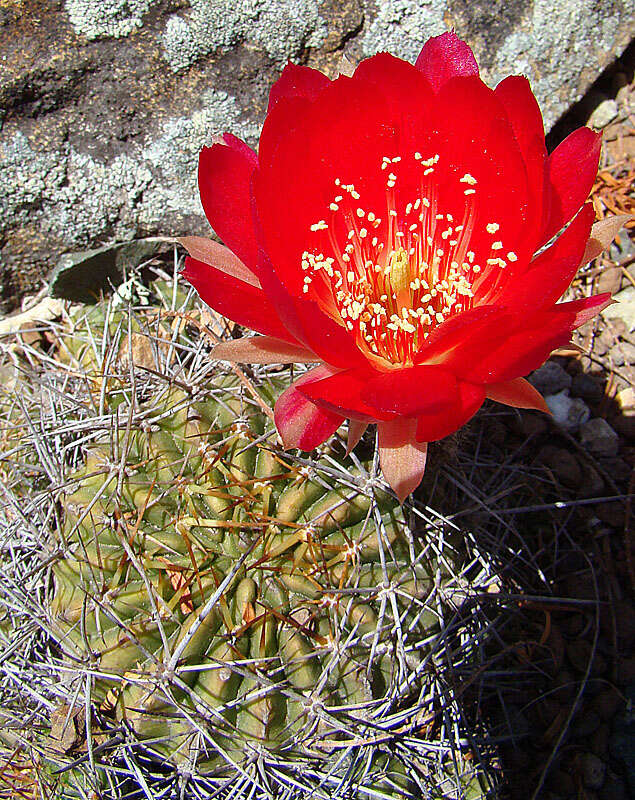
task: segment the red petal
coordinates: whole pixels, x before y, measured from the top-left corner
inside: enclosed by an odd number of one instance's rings
[[[468,171],[476,180],[475,193],[471,199],[472,211],[470,222],[472,229],[469,247],[475,254],[475,262],[481,266],[484,276],[492,269],[486,263],[491,254],[491,245],[496,238],[504,244],[503,254],[513,249],[520,264],[526,263],[535,252],[542,209],[532,201],[535,188],[530,180],[527,165],[504,106],[496,94],[477,77],[452,78],[445,83],[436,98],[433,120],[438,133],[430,143],[441,157],[435,168],[435,177],[438,182],[438,204],[440,209],[449,209],[456,219],[463,216],[466,200],[460,178]],[[497,223],[499,227],[495,237],[486,231],[489,223]],[[428,127],[431,114],[428,110]],[[494,267],[497,274],[501,268]]]
[[[370,373],[359,370],[345,370],[303,386],[298,390],[304,395],[321,406],[336,412],[346,417],[368,422],[393,419],[395,416],[394,412],[381,412],[364,398],[366,383]]]
[[[334,370],[324,365],[311,370],[297,380],[280,395],[274,409],[276,426],[286,448],[296,447],[303,450],[311,450],[327,440],[344,421],[344,417],[331,411],[317,406],[298,391],[298,387],[303,386],[332,374]]]
[[[399,419],[392,422],[382,422],[378,424],[378,443],[381,468],[385,478],[399,499],[400,503],[404,502],[407,497],[420,483],[424,475],[427,456],[427,443],[419,443],[415,439],[416,420]]]
[[[422,72],[434,90],[438,91],[445,82],[454,77],[461,76],[478,76],[479,72],[477,63],[471,48],[451,31],[438,36],[430,38],[423,47],[415,63],[416,67]]]
[[[260,283],[256,275],[228,248],[210,239],[202,237],[187,236],[178,238],[177,241],[185,247],[191,257],[199,261],[209,265],[225,273],[260,289]]]
[[[512,275],[503,290],[488,301],[515,309],[527,307],[537,309],[544,308],[555,303],[564,293],[573,279],[582,261],[595,216],[592,204],[587,204],[555,242],[534,259],[526,272],[517,276]]]
[[[207,264],[192,258],[185,258],[185,268],[180,274],[193,285],[203,301],[216,311],[239,324],[264,334],[288,341],[295,340],[280,320],[275,310],[262,290],[252,285],[237,279]]]
[[[380,412],[410,417],[418,415],[426,411],[440,410],[452,402],[457,390],[457,381],[453,375],[437,366],[425,365],[371,375],[368,379],[361,378],[364,385],[362,396],[372,407]]]
[[[547,203],[541,238],[541,242],[546,242],[570,220],[587,199],[597,174],[601,145],[601,134],[597,134],[588,128],[582,127],[570,134],[554,151],[550,156],[547,163]]]
[[[441,410],[453,401],[457,388],[456,378],[450,373],[436,366],[419,366],[390,372],[379,372],[368,369],[344,370],[300,390],[316,402],[350,417],[364,421],[375,420],[389,420],[398,417],[414,417],[427,410]]]
[[[348,425],[347,440],[346,455],[349,455],[361,439],[363,435],[368,427],[368,423],[352,419],[350,419]]]
[[[547,413],[551,413],[543,397],[528,381],[523,378],[518,378],[502,383],[488,385],[486,388],[488,398],[500,403],[510,406],[520,408],[539,410]]]
[[[283,363],[308,363],[321,361],[313,353],[300,346],[268,336],[258,336],[254,337],[244,337],[240,339],[223,342],[215,347],[212,351],[212,357],[236,363],[256,363],[260,364]]]
[[[606,307],[614,302],[609,292],[590,297],[557,305],[554,311],[564,315],[574,314],[571,324],[570,330],[576,329],[595,316]]]
[[[257,248],[251,209],[251,181],[252,175],[257,166],[257,156],[244,143],[232,136],[225,135],[225,144],[215,144],[208,148],[203,148],[199,156],[198,182],[203,208],[210,224],[218,236],[249,268],[253,269],[256,262]]]
[[[503,332],[488,331],[486,336],[480,337],[480,355],[473,352],[466,354],[456,350],[451,363],[444,363],[445,367],[452,370],[463,379],[476,383],[491,384],[504,382],[525,375],[542,364],[553,350],[568,343],[572,331],[594,316],[612,300],[607,294],[572,302],[560,304],[547,311],[540,311],[532,316],[523,313],[510,315]]]
[[[452,403],[440,411],[421,415],[417,422],[416,439],[421,442],[437,441],[453,433],[469,420],[479,409],[485,398],[485,391],[483,387],[464,382],[459,382],[458,391]]]
[[[329,79],[322,73],[317,70],[304,66],[300,66],[289,62],[283,70],[279,79],[273,85],[270,91],[269,97],[268,114],[280,100],[295,97],[302,97],[312,100],[330,83]]]
[[[436,364],[443,364],[451,353],[458,349],[463,349],[470,344],[477,347],[482,334],[488,331],[499,331],[503,329],[501,325],[506,318],[505,310],[496,306],[479,306],[450,318],[435,328],[417,354],[416,359],[417,363]]]
[[[335,366],[345,368],[367,363],[366,359],[346,329],[322,311],[316,302],[307,299],[292,297],[263,256],[260,269],[260,276],[264,289],[277,311],[287,330],[310,350],[320,356],[322,360]]]
[[[502,103],[512,127],[526,166],[533,202],[537,208],[542,208],[547,158],[543,119],[537,102],[530,87],[529,81],[523,76],[510,76],[499,83],[495,90],[495,94]]]
[[[356,79],[373,83],[391,105],[396,115],[397,121],[403,114],[402,123],[411,114],[420,115],[420,106],[430,106],[434,101],[434,96],[427,81],[420,71],[413,65],[388,53],[380,53],[360,62],[354,73]]]

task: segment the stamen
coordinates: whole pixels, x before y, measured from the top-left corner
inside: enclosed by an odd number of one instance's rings
[[[477,179],[468,172],[448,180],[458,181],[466,198],[462,206],[449,213],[439,200],[439,179],[431,178],[440,159],[437,153],[425,159],[419,151],[413,157],[423,167],[418,189],[409,197],[391,166],[404,160],[402,155],[383,156],[376,170],[386,170],[384,224],[375,211],[367,210],[370,200],[361,197],[354,184],[334,179],[341,192],[328,205],[329,216],[309,226],[324,250],[318,253],[315,245],[301,254],[301,268],[303,272],[302,292],[316,298],[329,293],[337,314],[360,348],[393,364],[413,364],[417,352],[436,325],[477,305],[480,285],[492,286],[489,280],[484,284],[476,277],[484,271],[501,270],[518,259],[516,253],[505,248],[502,237],[486,246],[480,234],[487,233],[493,237],[500,229],[498,222],[489,222],[479,231],[474,201],[468,198],[476,192]],[[471,240],[479,242],[478,248],[469,249]],[[506,251],[506,260],[500,257]]]

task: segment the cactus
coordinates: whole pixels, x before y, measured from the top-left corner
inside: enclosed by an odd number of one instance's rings
[[[62,675],[89,695],[93,748],[113,727],[149,765],[166,762],[179,773],[186,771],[210,789],[237,786],[245,777],[274,796],[304,797],[323,784],[319,797],[335,792],[376,791],[388,797],[420,796],[421,787],[437,787],[430,797],[481,797],[479,771],[457,752],[418,750],[413,742],[439,732],[436,703],[439,655],[443,647],[442,606],[456,582],[462,550],[447,539],[440,550],[412,535],[402,509],[376,478],[371,462],[344,457],[340,442],[303,458],[281,451],[269,412],[275,398],[289,382],[288,370],[262,368],[254,378],[210,364],[188,299],[159,282],[159,293],[172,298],[172,308],[128,310],[105,305],[70,309],[70,330],[55,330],[57,362],[44,361],[45,383],[56,387],[51,397],[73,396],[55,409],[51,426],[45,406],[37,410],[40,444],[53,460],[53,435],[65,442],[65,453],[48,472],[59,519],[52,547],[63,554],[53,562],[48,628],[61,649]],[[117,790],[117,771],[93,772],[87,759],[55,777],[60,797],[85,797],[90,786],[113,797],[129,791],[129,776]],[[97,758],[127,770],[115,745]],[[45,756],[46,771],[56,773],[56,757]],[[59,431],[64,424],[80,442]],[[74,756],[59,757],[67,766]],[[67,702],[78,700],[74,688]]]
[[[192,399],[180,389],[168,389],[139,428],[122,427],[114,441],[97,442],[88,452],[85,466],[74,478],[75,490],[65,498],[64,538],[68,554],[54,566],[55,586],[52,609],[66,651],[102,676],[95,681],[94,698],[128,723],[161,754],[175,760],[192,759],[195,748],[210,770],[227,761],[242,761],[260,747],[288,752],[310,750],[333,733],[332,708],[350,707],[345,716],[367,716],[403,678],[398,669],[413,668],[421,659],[420,643],[436,630],[436,615],[412,601],[427,596],[434,581],[436,565],[424,561],[412,569],[402,514],[394,500],[383,491],[360,491],[361,474],[351,473],[346,486],[328,479],[328,461],[303,466],[272,448],[273,428],[257,404],[237,392],[236,380],[225,376],[202,399]],[[378,587],[391,583],[406,640],[400,644],[408,667],[394,659],[394,617]],[[259,390],[267,401],[280,389],[272,380]],[[177,686],[165,691],[165,670],[178,674]],[[214,723],[202,732],[195,719],[207,717]]]

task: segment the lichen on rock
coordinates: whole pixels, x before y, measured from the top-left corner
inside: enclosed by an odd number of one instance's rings
[[[163,35],[164,56],[174,72],[190,67],[197,60],[222,47],[230,47],[246,41],[265,50],[270,57],[279,62],[297,56],[305,47],[318,47],[327,36],[327,27],[319,14],[318,2],[314,0],[241,0],[191,0],[191,9],[186,16],[174,15],[168,19]]]
[[[156,4],[156,0],[66,0],[65,7],[75,32],[91,40],[102,38],[120,38],[128,35],[141,27],[143,23],[143,16]]]

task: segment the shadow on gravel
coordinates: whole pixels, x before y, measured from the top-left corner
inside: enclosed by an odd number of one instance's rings
[[[513,411],[491,403],[459,439],[456,463],[448,462],[435,479],[432,473],[422,494],[430,507],[446,515],[446,525],[459,527],[493,567],[488,593],[473,598],[460,609],[490,628],[479,646],[471,648],[469,661],[455,674],[456,688],[464,698],[465,723],[486,746],[484,750],[501,779],[500,797],[515,800],[567,800],[571,798],[619,800],[635,790],[627,769],[629,728],[626,713],[627,698],[632,701],[635,665],[632,655],[635,632],[632,597],[633,565],[629,544],[633,489],[629,464],[634,450],[623,435],[613,455],[595,455],[543,414]]]

